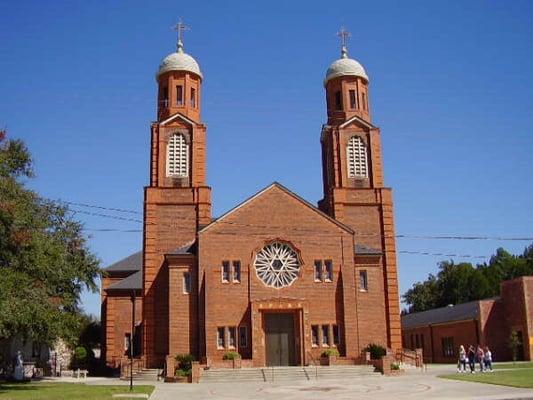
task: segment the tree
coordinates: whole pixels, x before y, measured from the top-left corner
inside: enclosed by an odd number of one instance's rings
[[[88,249],[87,240],[83,234],[81,224],[73,218],[67,207],[57,202],[45,199],[26,187],[26,181],[33,176],[32,161],[29,151],[21,140],[8,140],[5,131],[0,133],[0,338],[5,339],[21,333],[25,339],[51,344],[59,336],[71,343],[75,343],[80,326],[80,295],[84,287],[92,291],[97,291],[96,279],[100,272],[99,261]]]
[[[437,307],[437,302],[439,295],[436,277],[430,273],[428,280],[424,282],[416,282],[411,289],[408,290],[403,296],[405,302],[410,305],[408,312],[419,312]]]
[[[439,307],[443,307],[450,304],[458,304],[490,297],[497,296],[500,290],[500,283],[505,280],[513,279],[525,275],[533,275],[533,244],[524,250],[522,255],[513,255],[502,248],[498,248],[488,263],[473,265],[469,263],[462,263],[456,264],[452,261],[443,261],[438,264],[438,275],[429,274],[427,281],[417,282],[402,296],[404,301],[408,306],[408,312],[417,312]]]

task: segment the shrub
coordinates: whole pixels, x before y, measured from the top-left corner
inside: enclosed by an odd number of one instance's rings
[[[241,357],[239,353],[234,351],[228,351],[230,352],[226,352],[223,356],[223,360],[231,360],[240,359]]]
[[[183,370],[178,368],[175,372],[175,376],[182,377],[186,377],[190,375],[191,375],[192,371],[191,369],[187,370]]]
[[[188,375],[189,375],[192,368],[192,363],[194,360],[194,356],[190,354],[178,354],[175,358],[178,363],[177,369],[182,371]],[[182,376],[187,376],[185,375],[179,375]]]
[[[391,370],[400,370],[400,366],[399,364],[394,362],[395,363],[391,363]]]
[[[382,346],[377,344],[371,343],[363,351],[370,352],[371,356],[371,359],[380,359],[384,356],[386,355],[386,349]]]
[[[81,362],[85,361],[87,357],[87,351],[84,347],[78,346],[80,347],[76,347],[74,351],[74,357],[76,361]]]
[[[322,357],[326,357],[333,356],[338,357],[340,356],[339,351],[335,348],[332,348],[324,350],[321,354]]]

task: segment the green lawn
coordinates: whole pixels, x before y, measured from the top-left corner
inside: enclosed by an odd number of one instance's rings
[[[94,385],[63,383],[6,383],[0,385],[0,399],[5,400],[99,400],[112,399],[112,394],[123,393],[129,393],[129,386],[98,386]],[[155,386],[147,386],[134,386],[134,393],[142,393],[151,394]]]
[[[528,369],[523,367],[523,368],[515,370],[500,371],[496,370],[492,373],[478,373],[474,374],[468,373],[458,373],[438,376],[441,378],[475,382],[524,388],[533,388],[533,368]]]
[[[533,368],[533,362],[525,362],[521,361],[523,362],[515,362],[517,363],[509,362],[493,363],[493,368],[496,369],[505,369],[526,368]]]

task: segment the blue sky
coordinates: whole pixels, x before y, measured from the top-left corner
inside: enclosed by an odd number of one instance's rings
[[[25,139],[34,155],[37,177],[30,185],[47,197],[142,211],[142,187],[148,183],[149,125],[155,116],[156,85],[154,75],[160,60],[175,49],[175,34],[170,29],[180,15],[193,29],[185,35],[185,50],[199,61],[205,77],[203,89],[203,118],[208,126],[208,180],[212,188],[215,217],[273,181],[279,181],[313,203],[322,197],[319,133],[326,116],[322,81],[328,65],[340,55],[336,30],[343,25],[353,33],[349,45],[350,56],[362,62],[370,77],[370,99],[374,125],[381,126],[386,184],[394,188],[397,234],[419,235],[533,236],[533,188],[531,184],[533,139],[533,1],[391,1],[357,2],[267,1],[186,2],[168,1],[3,1],[0,6],[0,126],[6,126],[11,136]],[[398,239],[399,251],[423,251],[488,256],[499,246],[521,253],[528,241],[465,241],[414,239]],[[90,244],[105,266],[141,248],[141,233],[91,232]],[[434,270],[441,257],[399,254],[401,292]],[[141,229],[141,224],[79,214],[87,229]],[[99,294],[86,294],[83,299],[87,311],[99,315]],[[470,261],[464,257],[453,257],[457,261]]]

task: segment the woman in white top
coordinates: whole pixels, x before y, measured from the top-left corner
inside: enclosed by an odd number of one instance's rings
[[[484,359],[485,372],[486,371],[488,371],[493,372],[492,365],[492,354],[488,346],[485,346]]]
[[[466,364],[468,360],[467,359],[466,351],[463,345],[460,345],[459,352],[458,372],[466,372]]]

